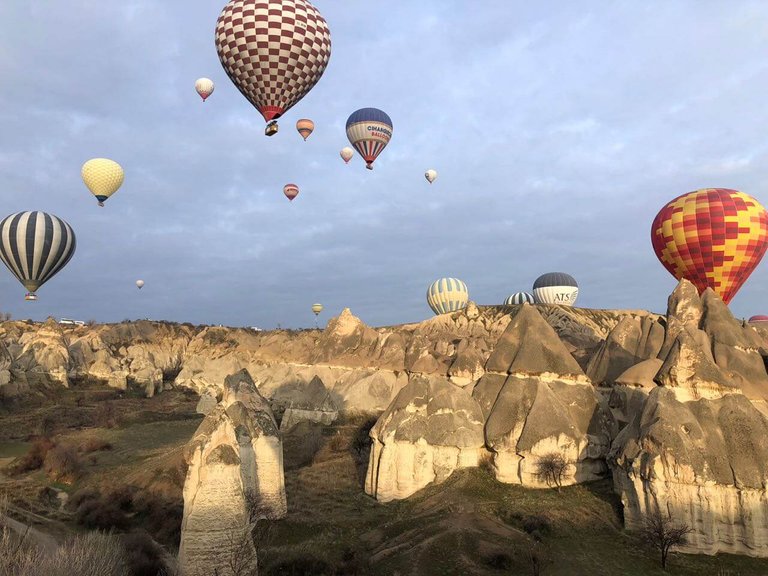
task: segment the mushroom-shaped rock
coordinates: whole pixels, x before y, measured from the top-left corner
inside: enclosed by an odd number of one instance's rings
[[[525,302],[517,311],[498,341],[485,366],[487,372],[528,375],[556,375],[562,378],[588,383],[587,377],[554,330],[542,317],[536,308]]]
[[[712,554],[723,552],[768,557],[768,499],[765,488],[768,477],[768,419],[742,394],[730,394],[717,399],[680,402],[671,389],[658,387],[649,394],[644,406],[635,419],[619,433],[613,443],[608,461],[612,469],[615,489],[621,494],[626,525],[629,529],[642,527],[645,515],[658,507],[668,512],[677,524],[685,524],[694,529],[682,549],[686,551]]]
[[[250,537],[249,525],[257,518],[282,518],[287,510],[284,482],[282,444],[274,417],[268,403],[258,392],[248,372],[243,370],[225,378],[223,399],[204,419],[185,451],[188,470],[184,488],[184,511],[179,556],[180,569],[183,574],[210,574],[215,568],[221,576],[232,572],[227,564],[235,546],[239,548],[250,571],[256,571],[255,547]]]
[[[479,406],[467,392],[442,378],[416,376],[401,390],[370,432],[373,443],[371,450],[365,488],[367,493],[384,502],[408,497],[433,482],[442,482],[456,469],[477,466],[484,449],[483,416]]]
[[[613,423],[608,409],[600,404],[592,385],[514,375],[485,374],[472,393],[488,416],[485,427],[486,445],[494,452],[494,464],[497,480],[537,487],[546,487],[546,479],[539,474],[539,463],[543,457],[556,453],[563,456],[568,464],[562,479],[563,485],[598,479],[606,473],[604,457],[608,450],[610,433]]]

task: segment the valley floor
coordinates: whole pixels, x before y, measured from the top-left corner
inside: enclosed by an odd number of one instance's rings
[[[289,513],[285,519],[256,526],[261,576],[284,574],[458,575],[537,574],[545,575],[639,575],[742,576],[768,574],[768,561],[738,556],[701,556],[674,554],[667,572],[661,571],[655,553],[622,529],[621,506],[608,480],[556,490],[532,490],[501,484],[484,468],[458,472],[442,485],[431,486],[405,501],[380,504],[366,495],[361,487],[367,463],[366,432],[372,421],[368,416],[348,415],[331,427],[301,425],[285,436],[286,485]],[[127,531],[144,529],[174,555],[181,517],[184,470],[182,450],[203,418],[194,412],[197,396],[169,390],[151,399],[78,385],[69,390],[55,392],[55,403],[39,398],[23,405],[3,406],[0,415],[0,491],[8,497],[10,516],[60,540],[70,533],[97,527]],[[34,436],[43,433],[54,446],[69,446],[77,461],[71,475],[49,464],[12,475],[12,468],[37,448]],[[69,494],[69,503],[62,507],[60,493]]]

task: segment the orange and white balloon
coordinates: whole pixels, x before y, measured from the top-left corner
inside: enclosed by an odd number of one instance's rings
[[[213,81],[207,78],[199,78],[195,83],[195,89],[202,99],[204,101],[214,92],[215,86]]]
[[[301,119],[297,121],[296,126],[297,130],[303,138],[305,142],[314,130],[314,122],[309,119]]]

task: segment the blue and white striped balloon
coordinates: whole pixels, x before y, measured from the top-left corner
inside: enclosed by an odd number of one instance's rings
[[[466,284],[461,280],[454,278],[441,278],[431,284],[427,292],[427,301],[430,307],[436,315],[452,312],[462,309],[466,306],[469,300],[468,290]]]
[[[517,293],[510,295],[504,302],[505,305],[515,305],[522,304],[526,302],[532,304],[536,303],[533,295],[527,292],[517,292]]]

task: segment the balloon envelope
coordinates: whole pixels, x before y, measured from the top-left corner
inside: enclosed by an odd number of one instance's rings
[[[136,281],[136,285],[140,290],[144,285],[145,284],[143,280],[140,279]]]
[[[390,141],[393,131],[392,121],[386,113],[376,108],[364,108],[356,111],[349,116],[346,125],[346,130],[349,141],[366,162],[366,168],[373,169],[372,164]]]
[[[535,299],[533,295],[527,292],[518,292],[513,294],[506,298],[504,302],[505,305],[518,305],[527,302],[531,304],[535,304]]]
[[[427,301],[430,307],[436,315],[456,311],[462,309],[467,305],[469,298],[467,286],[463,281],[455,278],[442,278],[432,283],[427,291]]]
[[[764,323],[762,322],[768,323],[768,315],[754,315],[749,318],[748,322],[753,323]]]
[[[345,147],[340,151],[340,155],[342,159],[343,159],[345,163],[349,163],[349,162],[354,155],[354,150],[349,147]]]
[[[215,87],[213,81],[207,78],[199,78],[195,83],[195,88],[196,92],[200,95],[204,102],[213,92]]]
[[[84,183],[102,206],[105,201],[120,188],[124,180],[124,170],[118,163],[112,160],[103,158],[94,158],[84,163],[81,170],[81,175]]]
[[[314,122],[309,119],[301,119],[297,121],[296,126],[297,130],[303,138],[306,141],[309,136],[314,130]]]
[[[429,183],[433,183],[436,179],[438,174],[437,175],[437,171],[431,169],[426,171],[425,176],[425,177]]]
[[[323,305],[319,303],[314,303],[316,304],[313,304],[311,309],[316,316],[320,313],[321,313],[323,309]]]
[[[325,20],[316,8],[306,0],[231,0],[223,9],[216,24],[215,41],[220,62],[230,79],[247,100],[259,111],[267,122],[277,119],[304,97],[318,81],[326,69],[331,53],[330,33]]]
[[[34,211],[12,214],[0,221],[0,259],[29,292],[33,293],[63,268],[73,256],[76,248],[75,234],[69,224],[54,215],[41,212]],[[32,293],[28,299],[36,299]]]
[[[701,293],[708,287],[712,288],[727,305],[744,283],[760,261],[768,248],[768,214],[763,206],[749,195],[730,189],[710,188],[697,190],[677,197],[662,208],[656,216],[651,227],[651,240],[655,254],[667,270],[678,280],[684,278],[692,282]]]
[[[285,185],[283,191],[286,197],[291,201],[299,194],[299,189],[297,185],[290,183]]]
[[[541,275],[534,283],[533,288],[533,293],[536,303],[551,304],[557,304],[567,306],[573,306],[578,296],[578,285],[573,277],[568,274],[560,272],[552,272]]]

